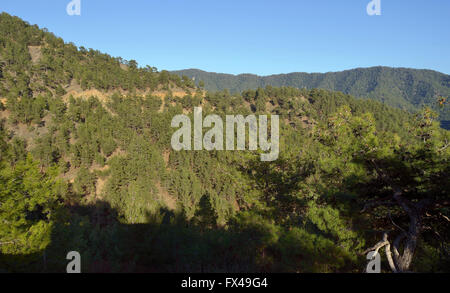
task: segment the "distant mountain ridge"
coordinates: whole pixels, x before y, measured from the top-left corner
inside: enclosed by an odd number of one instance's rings
[[[437,101],[439,96],[450,97],[450,76],[433,70],[403,68],[379,67],[359,68],[337,72],[319,73],[306,73],[298,72],[266,76],[261,76],[250,74],[243,74],[237,75],[208,72],[196,69],[180,70],[171,72],[181,76],[184,75],[190,78],[194,78],[197,82],[201,80],[205,83],[205,89],[212,91],[219,91],[227,89],[232,93],[240,92],[250,89],[263,88],[269,85],[274,87],[287,86],[299,88],[319,88],[341,92],[362,98],[368,98],[383,102],[388,105],[411,111],[417,110],[424,105],[429,106],[440,113],[440,120],[450,120],[450,113],[441,111],[438,106]]]

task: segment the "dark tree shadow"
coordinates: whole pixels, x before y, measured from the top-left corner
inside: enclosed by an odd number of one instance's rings
[[[204,225],[203,221],[215,220],[207,206],[202,211],[201,221],[188,221],[182,214],[162,208],[156,213],[147,213],[147,224],[124,224],[120,222],[117,211],[106,202],[100,202],[90,206],[79,206],[71,208],[64,221],[55,224],[51,234],[51,243],[43,250],[37,253],[26,255],[0,255],[0,272],[66,273],[66,267],[70,260],[65,259],[69,251],[76,251],[80,253],[82,272],[101,273],[117,272],[132,273],[141,273],[170,272],[177,273],[188,272],[192,273],[215,272],[257,272],[262,270],[258,264],[258,249],[250,243],[247,235],[248,231],[240,231],[236,229],[225,229],[212,225]]]

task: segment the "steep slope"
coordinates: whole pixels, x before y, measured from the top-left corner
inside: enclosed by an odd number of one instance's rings
[[[156,68],[148,66],[144,68],[138,66],[137,62],[133,60],[128,61],[121,58],[115,58],[93,49],[79,48],[71,43],[66,43],[60,38],[35,25],[30,25],[19,18],[4,13],[0,15],[0,98],[13,100],[19,97],[25,98],[36,97],[40,95],[55,95],[62,96],[71,91],[79,92],[94,89],[105,92],[117,91],[128,92],[151,92],[159,90],[181,90],[194,89],[194,84],[189,80],[183,80],[179,77],[166,71],[159,72]]]

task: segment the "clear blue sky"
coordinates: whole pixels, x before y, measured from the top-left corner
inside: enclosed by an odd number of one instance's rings
[[[150,65],[169,70],[197,68],[209,71],[232,73],[253,73],[261,75],[299,71],[306,72],[324,72],[380,65],[431,69],[450,74],[450,0],[381,0],[382,16],[368,16],[365,9],[370,0],[167,0],[82,0],[81,16],[67,16],[66,7],[70,0],[0,0],[0,10],[20,17],[32,24],[36,24],[77,45],[100,50],[114,56],[137,60],[140,66]]]

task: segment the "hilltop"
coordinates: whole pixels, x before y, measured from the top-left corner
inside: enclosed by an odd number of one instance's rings
[[[287,86],[310,89],[319,88],[334,91],[339,91],[360,98],[368,98],[382,102],[388,105],[410,111],[417,111],[423,106],[429,106],[438,111],[437,100],[439,96],[450,97],[450,76],[436,71],[405,68],[378,67],[360,68],[338,72],[320,73],[305,73],[299,72],[266,76],[260,76],[249,74],[234,75],[208,72],[196,69],[180,70],[171,72],[180,75],[184,75],[197,81],[203,81],[206,89],[212,91],[228,89],[232,93],[240,92],[249,89],[263,88],[269,85],[274,87]],[[450,112],[440,111],[440,120],[450,120]]]

